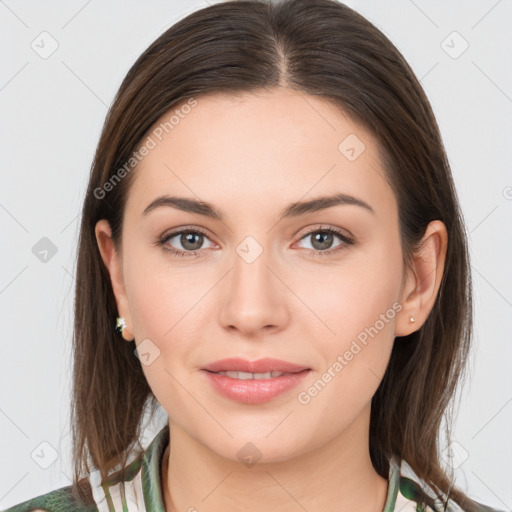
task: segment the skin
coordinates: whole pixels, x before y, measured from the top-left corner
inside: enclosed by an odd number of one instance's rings
[[[140,163],[125,206],[121,252],[115,252],[106,219],[96,225],[97,244],[110,275],[119,313],[128,323],[122,337],[140,343],[147,338],[161,352],[151,364],[142,366],[152,391],[169,416],[170,443],[163,457],[161,473],[166,511],[233,510],[278,512],[336,510],[382,511],[389,485],[373,468],[369,452],[370,403],[387,367],[395,337],[407,335],[422,326],[433,306],[443,273],[447,239],[446,227],[439,221],[430,222],[411,269],[403,268],[396,197],[385,178],[376,139],[327,100],[283,88],[269,92],[232,97],[216,94],[197,98],[198,104]],[[201,368],[224,357],[240,357],[251,360],[272,356],[313,369],[302,385],[262,405],[242,404],[220,396],[209,384]],[[308,404],[300,404],[297,396],[319,379],[365,328],[371,326],[397,302],[400,310]],[[374,213],[356,205],[340,205],[278,222],[278,215],[287,204],[336,192],[350,194],[370,204]],[[162,193],[210,202],[225,215],[222,221],[162,205],[143,216],[146,206]],[[205,229],[207,236],[183,245],[177,235],[165,244],[183,252],[199,246],[199,255],[176,257],[154,243],[163,235],[182,227]],[[324,250],[312,235],[326,227],[335,227],[354,237],[355,243],[333,253],[344,242],[335,235]],[[355,134],[366,146],[361,155],[351,162],[337,147],[350,134]],[[235,251],[248,235],[254,238],[264,251],[250,264]],[[262,454],[258,462],[248,468],[236,453],[250,441]]]

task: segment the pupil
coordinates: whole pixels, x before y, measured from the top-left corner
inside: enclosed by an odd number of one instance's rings
[[[196,240],[196,246],[191,247],[187,245],[190,243],[194,245],[194,237],[202,237],[202,235],[201,234],[191,233],[186,233],[188,234],[183,234],[181,237],[181,242],[183,246],[184,247],[191,250],[195,250],[200,248],[201,244],[201,238],[199,238],[199,242],[198,244]]]
[[[331,241],[333,235],[330,233],[316,233],[313,238],[314,239],[313,246],[318,249],[328,249],[332,242],[332,239]],[[321,241],[320,245],[315,247],[315,242],[318,242],[316,241]]]

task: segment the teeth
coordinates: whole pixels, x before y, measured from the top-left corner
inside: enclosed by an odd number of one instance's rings
[[[249,380],[253,379],[255,380],[268,379],[278,377],[285,374],[283,372],[275,371],[263,373],[255,373],[232,371],[222,371],[220,372],[216,372],[217,374],[228,376],[228,377],[243,380]]]

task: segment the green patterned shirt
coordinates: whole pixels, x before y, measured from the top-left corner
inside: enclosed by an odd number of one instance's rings
[[[169,427],[167,424],[155,437],[145,451],[144,455],[134,460],[129,464],[128,478],[123,482],[108,481],[101,484],[98,470],[93,472],[88,477],[95,503],[85,507],[73,497],[70,486],[60,488],[16,505],[2,512],[28,512],[32,511],[65,512],[133,512],[165,512],[160,476],[162,457],[169,441]],[[390,459],[388,494],[383,512],[464,512],[456,503],[450,500],[446,505],[436,498],[432,490],[417,478],[412,470],[404,460],[400,462],[395,458]],[[482,512],[501,512],[495,509],[481,505]]]

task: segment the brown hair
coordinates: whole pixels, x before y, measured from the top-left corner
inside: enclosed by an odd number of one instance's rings
[[[372,400],[370,430],[370,453],[374,468],[387,479],[391,454],[406,460],[419,477],[457,502],[467,511],[479,510],[478,505],[452,484],[454,479],[441,467],[439,437],[443,415],[450,410],[457,386],[464,376],[472,329],[471,279],[465,230],[446,154],[431,106],[414,73],[394,45],[374,25],[353,10],[334,0],[291,0],[270,3],[262,0],[243,0],[217,4],[198,10],[173,25],[148,47],[130,69],[119,90],[106,119],[93,162],[82,214],[77,263],[74,335],[74,369],[72,416],[74,471],[73,490],[77,494],[84,467],[89,472],[88,458],[104,479],[119,464],[121,476],[129,453],[140,453],[141,420],[148,408],[152,415],[159,406],[145,378],[133,345],[122,341],[113,329],[117,312],[108,272],[100,257],[94,231],[97,220],[108,219],[116,247],[120,247],[124,206],[135,172],[113,181],[156,121],[169,110],[208,93],[223,93],[228,95],[287,87],[334,102],[375,136],[382,152],[386,173],[398,201],[401,242],[406,266],[431,220],[439,219],[447,226],[448,242],[444,274],[434,306],[423,327],[394,344],[388,368]],[[446,437],[450,440],[450,423],[446,424]]]

